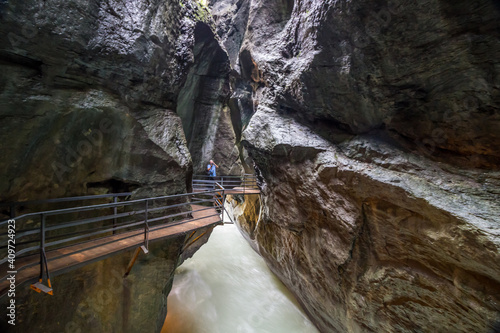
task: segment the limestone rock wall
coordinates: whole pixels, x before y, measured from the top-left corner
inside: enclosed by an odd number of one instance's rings
[[[193,62],[194,25],[197,20],[195,7],[184,7],[177,1],[131,1],[126,3],[118,1],[81,0],[69,1],[9,1],[0,3],[0,65],[3,74],[0,79],[0,135],[3,157],[0,166],[3,171],[0,181],[0,200],[9,201],[140,189],[138,196],[183,192],[186,188],[185,179],[192,166],[186,141],[179,118],[175,113],[177,98],[186,80],[187,74]]]
[[[234,64],[234,90],[230,104],[242,131],[241,140],[256,169],[262,189],[263,209],[259,223],[251,222],[243,226],[273,270],[295,294],[322,332],[493,332],[498,329],[500,320],[500,255],[499,202],[500,184],[498,144],[500,131],[499,66],[499,6],[493,1],[347,1],[241,1],[215,0],[212,4],[220,35]],[[240,24],[237,28],[229,28],[230,22]]]
[[[468,331],[491,332],[498,318],[499,267],[498,206],[497,193],[484,190],[476,178],[486,176],[482,173],[456,174],[457,169],[445,169],[433,162],[424,163],[417,157],[405,154],[371,138],[340,150],[315,137],[303,127],[293,123],[284,123],[283,128],[294,133],[299,140],[310,140],[311,146],[305,147],[293,140],[276,146],[272,152],[253,155],[258,164],[271,166],[261,170],[266,183],[263,195],[263,213],[259,225],[247,227],[259,245],[259,251],[268,261],[271,267],[297,295],[322,331],[384,331],[393,332],[418,330],[442,332],[449,331],[463,332]],[[367,150],[366,156],[381,161],[381,165],[347,157],[344,151],[357,152],[360,147]],[[489,188],[494,190],[499,184],[498,174],[485,177]],[[260,128],[258,136],[279,138]]]

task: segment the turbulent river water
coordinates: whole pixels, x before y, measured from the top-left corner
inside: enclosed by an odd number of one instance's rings
[[[172,290],[168,298],[168,314],[161,333],[307,333],[318,332],[302,311],[292,295],[267,267],[264,261],[250,246],[240,233],[235,225],[227,224],[215,228],[208,242],[199,249],[192,258],[187,260],[177,269]]]

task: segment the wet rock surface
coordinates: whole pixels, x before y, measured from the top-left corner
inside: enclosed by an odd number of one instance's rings
[[[0,162],[3,172],[0,184],[1,200],[10,201],[109,192],[117,190],[108,183],[120,183],[120,189],[126,191],[142,187],[143,195],[178,193],[186,190],[185,176],[192,166],[180,120],[174,113],[179,95],[193,61],[194,26],[200,11],[192,4],[182,6],[178,1],[134,1],[125,3],[120,1],[55,1],[8,1],[1,4],[0,65],[3,73],[0,80],[1,138],[5,158]],[[173,185],[167,191],[166,182]]]
[[[230,105],[238,112],[242,143],[255,165],[263,193],[262,214],[258,223],[241,214],[242,228],[254,241],[272,269],[296,295],[322,332],[495,332],[500,322],[500,227],[498,134],[500,129],[499,80],[499,8],[493,1],[426,1],[417,3],[405,1],[251,1],[244,6],[239,1],[212,1],[219,33],[233,59],[235,83]],[[227,29],[231,22],[242,24],[237,28]]]
[[[382,142],[375,146],[373,138],[362,142],[369,158],[378,158],[385,153],[382,166],[346,157],[343,151],[327,144],[317,137],[308,150],[294,141],[276,145],[273,152],[254,155],[257,163],[273,166],[261,170],[266,182],[261,220],[255,227],[250,224],[245,227],[259,245],[259,251],[268,261],[270,266],[297,295],[322,331],[414,331],[492,331],[498,318],[499,262],[498,194],[489,192],[499,186],[498,173],[458,175],[445,170],[437,163],[422,163],[419,157],[401,154]],[[293,133],[305,132],[311,141],[312,134],[292,122],[282,126]],[[486,189],[477,179],[485,176]],[[350,146],[356,151],[359,146]]]

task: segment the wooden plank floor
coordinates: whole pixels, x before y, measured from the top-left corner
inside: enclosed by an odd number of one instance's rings
[[[223,192],[227,195],[228,194],[232,195],[237,194],[260,194],[260,190],[258,189],[251,189],[247,188],[245,189],[238,187],[236,187],[232,189],[227,189]]]
[[[259,189],[255,189],[247,188],[245,189],[240,187],[236,187],[232,189],[225,189],[224,192],[226,195],[243,194],[260,194],[260,190]],[[194,189],[194,192],[197,193],[205,191],[208,191],[203,189]],[[212,190],[212,188],[210,188],[209,190]]]
[[[48,266],[51,277],[62,273],[106,258],[118,253],[138,247],[144,243],[144,229],[137,230],[101,238],[80,244],[73,245],[62,249],[49,251],[46,253],[48,260]],[[217,224],[222,223],[220,217],[215,208],[196,205],[191,205],[193,218],[175,222],[173,225],[160,229],[161,225],[150,228],[149,237],[149,242],[153,242],[173,236],[187,233],[202,228]],[[19,271],[16,275],[16,287],[21,284],[38,278],[40,268],[38,264],[39,260],[39,254],[16,260],[16,267],[21,267],[27,265],[37,263],[35,265]],[[2,281],[0,284],[0,295],[3,296],[9,287],[9,281]],[[0,272],[8,272],[7,263],[1,266]]]

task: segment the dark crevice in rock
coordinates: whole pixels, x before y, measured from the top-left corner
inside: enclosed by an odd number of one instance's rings
[[[115,193],[132,192],[138,188],[139,188],[141,184],[137,182],[131,182],[122,180],[120,179],[113,178],[97,182],[91,182],[86,184],[87,189],[106,189],[108,193]]]
[[[217,172],[221,174],[239,173],[239,155],[235,148],[236,140],[235,127],[231,122],[237,118],[228,105],[230,89],[229,82],[230,65],[227,53],[221,47],[210,26],[199,21],[195,26],[194,33],[195,40],[194,49],[194,64],[190,71],[187,80],[178,98],[177,112],[181,117],[189,148],[193,161],[194,173],[202,173],[210,159],[215,159],[222,169]]]
[[[241,109],[239,105],[238,104],[242,101],[236,98],[230,98],[228,102],[228,105],[230,109],[231,113],[231,121],[235,134],[236,142],[240,142],[241,138],[242,128],[243,123],[242,122],[242,118],[240,110]]]
[[[352,237],[351,244],[348,250],[348,257],[343,263],[338,265],[338,273],[342,276],[344,272],[348,269],[348,267],[353,259],[354,253],[356,246],[364,246],[359,244],[363,235],[368,227],[368,219],[366,215],[365,208],[365,204],[362,204],[361,212],[361,216],[362,222],[358,228],[358,231],[354,231],[355,235]]]
[[[280,0],[279,2],[280,6],[278,8],[280,9],[281,15],[281,21],[287,21],[291,18],[295,3],[295,0]]]
[[[42,73],[42,68],[43,62],[39,60],[18,54],[6,51],[0,51],[0,62],[6,65],[13,64],[24,66],[37,70],[37,72]]]
[[[255,82],[259,80],[259,76],[257,64],[255,62],[252,58],[250,51],[245,49],[240,52],[239,61],[240,59],[241,74],[242,78],[247,80],[251,80]]]
[[[211,0],[210,5],[212,14],[216,22],[217,34],[220,37],[229,57],[231,65],[234,69],[237,65],[239,52],[245,35],[249,13],[250,1],[245,0],[229,1],[232,3],[228,3],[225,1],[215,0]]]

